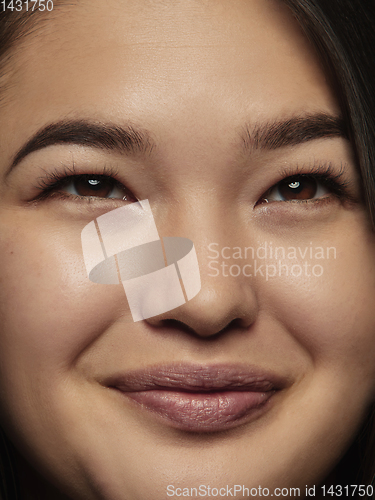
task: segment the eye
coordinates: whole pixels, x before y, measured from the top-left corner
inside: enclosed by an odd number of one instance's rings
[[[41,193],[36,197],[40,200],[51,198],[70,199],[78,199],[90,201],[94,198],[99,199],[115,199],[135,202],[138,199],[123,184],[114,178],[114,174],[107,171],[100,174],[72,174],[72,170],[66,169],[62,172],[57,172],[49,173],[46,178],[40,178],[36,187]]]
[[[130,193],[127,189],[111,177],[99,175],[82,175],[78,176],[72,176],[66,179],[64,183],[59,190],[63,192],[82,197],[112,198],[123,199],[128,199]]]
[[[320,198],[329,194],[330,194],[330,189],[324,185],[324,182],[317,180],[314,176],[306,175],[298,175],[294,176],[290,176],[278,183],[267,191],[261,198],[260,203],[267,203],[281,201],[306,201]]]

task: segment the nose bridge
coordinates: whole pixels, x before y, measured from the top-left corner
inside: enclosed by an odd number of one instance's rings
[[[199,196],[181,199],[175,204],[169,204],[167,209],[160,218],[156,218],[158,229],[161,236],[176,236],[190,239],[194,244],[202,277],[207,280],[212,274],[210,266],[214,256],[218,254],[217,249],[228,249],[245,244],[246,237],[238,207],[233,202],[232,207],[220,202],[216,193],[200,193]]]
[[[222,249],[230,254],[233,247],[242,245],[244,232],[240,222],[240,218],[235,207],[227,211],[212,195],[196,203],[190,211],[188,203],[181,202],[166,215],[159,229],[159,233],[189,238],[194,244],[200,272],[201,288],[198,294],[182,306],[147,320],[152,325],[161,325],[167,320],[174,320],[187,326],[198,335],[207,337],[217,334],[234,322],[237,326],[248,327],[255,321],[258,308],[256,295],[252,280],[242,274],[222,272],[220,268],[220,264]],[[232,254],[227,262],[232,262]]]

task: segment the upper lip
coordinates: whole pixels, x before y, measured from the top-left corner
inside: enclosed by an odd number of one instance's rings
[[[104,381],[103,385],[117,389],[123,392],[132,392],[156,390],[183,391],[196,393],[234,391],[242,391],[263,392],[281,390],[290,384],[287,377],[253,366],[233,364],[222,364],[206,365],[186,363],[153,366],[110,377]]]

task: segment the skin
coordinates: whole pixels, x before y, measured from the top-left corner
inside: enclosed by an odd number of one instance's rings
[[[2,103],[0,127],[0,280],[0,394],[1,422],[25,459],[24,472],[29,490],[42,488],[43,476],[54,486],[43,498],[60,488],[69,499],[163,500],[168,485],[186,487],[238,485],[288,488],[319,484],[332,470],[356,434],[375,393],[375,320],[373,309],[375,294],[375,242],[360,195],[360,185],[350,145],[344,138],[320,139],[271,151],[242,152],[240,134],[244,126],[317,112],[339,115],[338,103],[315,54],[286,8],[271,0],[150,1],[81,0],[77,5],[64,7],[16,52],[8,72],[9,85]],[[52,197],[36,202],[38,179],[74,164],[77,173],[98,174],[105,167],[116,168],[118,179],[139,199],[149,199],[160,235],[189,237],[195,244],[201,271],[202,291],[187,305],[142,322],[132,323],[122,287],[97,285],[87,279],[79,237],[84,226],[98,216],[122,205],[122,200]],[[260,418],[222,433],[186,433],[101,385],[100,381],[111,374],[178,361],[206,365],[228,363],[254,365],[288,378],[290,385],[274,397],[274,405]],[[212,276],[208,246],[213,241],[221,247],[258,247],[266,242],[285,247],[336,247],[337,258],[316,262],[325,268],[322,276],[231,277]],[[8,176],[7,172],[17,150],[44,125],[64,119],[87,119],[124,125],[129,123],[149,131],[155,145],[150,153],[129,157],[113,152],[70,144],[50,146],[27,156]],[[315,201],[257,203],[265,192],[285,177],[285,168],[301,171],[315,163],[328,164],[348,182],[352,201],[340,199],[328,192]],[[283,263],[303,265],[305,259],[298,257]]]

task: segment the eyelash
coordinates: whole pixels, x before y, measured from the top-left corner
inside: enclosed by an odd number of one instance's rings
[[[75,179],[89,179],[93,178],[106,179],[110,178],[114,180],[114,186],[127,190],[126,186],[117,180],[118,176],[118,170],[112,167],[104,166],[98,173],[84,174],[78,174],[74,165],[71,167],[64,166],[62,171],[57,169],[51,172],[45,172],[45,177],[39,177],[34,188],[40,192],[40,193],[35,200],[40,201],[50,198],[59,198],[61,199],[72,198],[90,203],[96,197],[81,196],[60,192],[53,192],[56,190],[64,187],[70,182]]]
[[[261,200],[264,199],[265,195],[276,187],[282,182],[291,181],[296,177],[303,178],[312,178],[329,190],[335,197],[342,200],[355,201],[354,197],[351,194],[352,189],[351,182],[342,178],[346,169],[341,164],[339,171],[330,163],[327,164],[317,164],[307,167],[300,167],[298,164],[295,168],[291,167],[285,168],[282,172],[280,181],[274,184],[262,195]],[[316,202],[324,198],[314,198],[316,199],[300,200],[293,200],[293,203],[307,203]]]
[[[41,193],[34,200],[44,200],[53,197],[62,199],[73,198],[87,202],[92,201],[96,197],[85,196],[81,196],[55,191],[60,188],[64,187],[75,178],[87,179],[93,177],[105,179],[110,178],[114,180],[114,186],[127,190],[126,186],[116,179],[118,176],[118,170],[112,167],[104,166],[99,172],[90,174],[78,174],[74,165],[71,167],[64,166],[62,171],[57,169],[52,172],[45,172],[45,176],[39,178],[36,186],[33,187]],[[308,178],[313,178],[320,183],[339,199],[344,199],[354,201],[354,197],[350,193],[351,182],[342,179],[345,170],[342,164],[339,171],[330,163],[328,164],[319,164],[309,167],[289,167],[283,170],[280,181],[274,184],[261,196],[260,201],[265,194],[275,188],[280,182],[284,181],[291,180],[297,176]],[[322,198],[317,198],[306,200],[293,200],[294,203],[302,203],[315,202]]]

